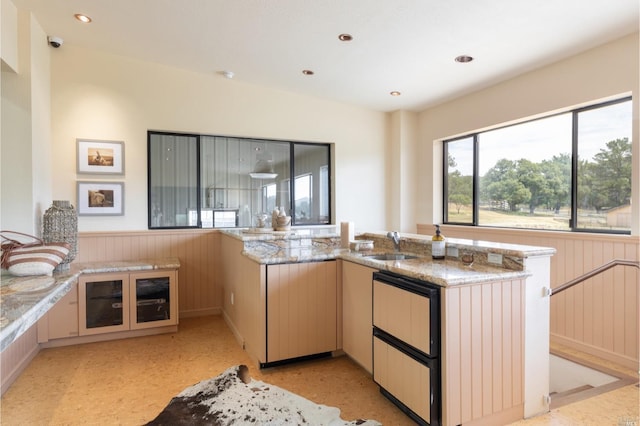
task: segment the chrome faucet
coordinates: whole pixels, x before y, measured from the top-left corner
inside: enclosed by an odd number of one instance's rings
[[[393,240],[394,246],[395,251],[398,252],[400,248],[400,239],[399,235],[397,231],[390,231],[387,233],[387,237]]]

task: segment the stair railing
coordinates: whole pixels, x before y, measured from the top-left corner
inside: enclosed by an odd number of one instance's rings
[[[636,261],[617,259],[615,259],[582,275],[574,279],[569,281],[562,285],[551,290],[550,295],[552,296],[563,291],[568,289],[574,286],[579,283],[584,281],[609,269],[618,265],[627,266],[634,266],[640,269],[640,261]]]

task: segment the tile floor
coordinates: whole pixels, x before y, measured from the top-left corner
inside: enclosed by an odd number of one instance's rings
[[[1,399],[0,422],[3,426],[22,425],[140,425],[154,418],[176,393],[198,381],[215,376],[233,364],[247,364],[253,377],[287,389],[315,402],[341,408],[343,419],[371,418],[388,425],[401,426],[414,424],[406,416],[379,393],[377,387],[363,370],[346,357],[312,361],[262,370],[258,369],[241,349],[220,316],[181,319],[179,333],[48,349],[43,349]],[[626,425],[640,425],[639,389],[635,384],[585,400],[560,407],[545,415],[515,423],[519,425]],[[621,369],[626,374],[637,376],[637,372]]]

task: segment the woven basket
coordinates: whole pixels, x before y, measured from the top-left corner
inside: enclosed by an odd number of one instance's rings
[[[77,213],[70,201],[54,200],[52,206],[47,209],[43,217],[43,239],[45,243],[56,242],[64,242],[68,243],[70,248],[67,256],[56,268],[56,270],[64,270],[69,269],[71,263],[75,258],[77,254]]]

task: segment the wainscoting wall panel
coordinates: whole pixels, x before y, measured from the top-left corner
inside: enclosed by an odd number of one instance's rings
[[[489,416],[495,424],[506,424],[522,418],[524,408],[524,337],[523,333],[524,309],[524,284],[520,279],[468,286],[452,286],[442,292],[442,309],[446,312],[443,328],[443,380],[448,383],[446,392],[443,396],[444,419],[446,424],[463,424]]]
[[[602,357],[636,369],[639,361],[639,326],[640,312],[639,301],[640,295],[639,288],[640,274],[638,268],[617,266],[553,297],[551,301],[551,340]],[[442,231],[446,237],[471,239],[550,247],[556,248],[557,252],[551,259],[551,287],[555,288],[614,259],[640,261],[640,237],[636,236],[489,228],[442,225]],[[430,235],[434,225],[418,225],[418,233]]]
[[[81,232],[78,236],[78,254],[74,262],[113,261],[176,257],[180,260],[181,265],[178,276],[179,290],[179,312],[181,317],[215,314],[221,313],[222,299],[222,288],[217,277],[219,267],[220,233],[214,230],[169,230],[106,232]]]
[[[19,337],[8,347],[0,353],[0,378],[1,382],[0,395],[4,394],[37,354],[39,350],[37,335],[37,325],[34,324]]]

